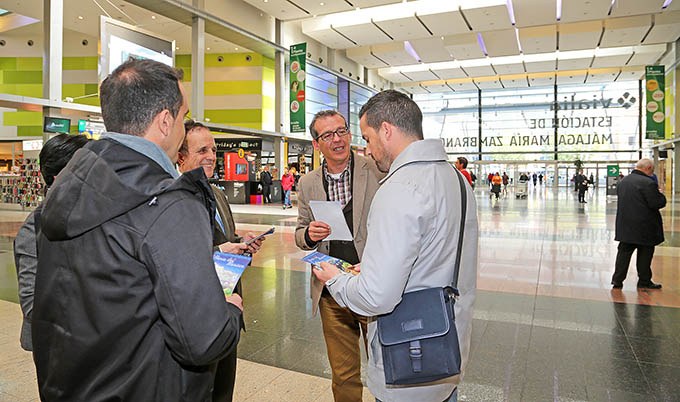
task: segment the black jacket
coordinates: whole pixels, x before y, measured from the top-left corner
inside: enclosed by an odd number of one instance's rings
[[[659,210],[666,205],[666,198],[658,189],[652,178],[635,169],[632,173],[619,182],[617,189],[618,201],[616,220],[616,233],[615,240],[626,243],[653,246],[664,242],[663,222]]]
[[[32,336],[40,396],[43,401],[210,401],[213,380],[211,369],[214,363],[231,352],[238,342],[241,314],[238,308],[226,302],[212,260],[212,222],[216,204],[201,168],[174,179],[157,164],[145,156],[112,140],[101,139],[79,150],[55,182],[44,201],[38,245],[38,270],[33,315]]]
[[[267,171],[263,171],[260,175],[260,180],[263,186],[270,186],[273,182],[271,173]]]

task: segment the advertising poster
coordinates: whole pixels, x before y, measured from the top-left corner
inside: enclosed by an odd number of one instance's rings
[[[306,43],[302,43],[290,46],[289,72],[290,94],[289,100],[290,122],[290,132],[306,132],[305,115],[305,86],[306,64]]]
[[[645,105],[646,111],[646,139],[665,139],[665,66],[646,66],[645,70],[646,86],[646,101]]]

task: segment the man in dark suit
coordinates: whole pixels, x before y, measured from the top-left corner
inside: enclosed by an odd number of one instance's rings
[[[273,182],[272,176],[269,170],[269,166],[265,165],[263,170],[260,175],[260,179],[263,189],[263,198],[262,203],[271,203],[271,186]]]
[[[209,179],[213,175],[216,163],[216,147],[214,139],[208,128],[198,122],[188,119],[185,123],[186,136],[179,151],[178,162],[180,169],[183,173],[200,167],[204,169],[205,174]],[[233,254],[256,253],[261,245],[262,238],[247,246],[244,242],[257,236],[249,232],[241,238],[235,233],[235,225],[227,197],[222,190],[214,185],[210,185],[217,203],[213,239],[213,251],[220,251]],[[235,347],[233,352],[219,362],[216,369],[213,393],[213,402],[228,402],[232,401],[235,379],[237,356],[237,351]],[[233,292],[243,297],[240,279]]]
[[[614,274],[612,278],[613,289],[621,288],[626,277],[633,250],[637,249],[638,288],[661,289],[662,285],[652,282],[651,262],[653,257],[654,247],[664,241],[663,223],[659,210],[666,205],[666,198],[660,191],[651,177],[654,170],[653,162],[648,159],[641,159],[632,173],[619,182],[617,189],[618,201],[616,221],[616,233],[615,238],[619,243]]]

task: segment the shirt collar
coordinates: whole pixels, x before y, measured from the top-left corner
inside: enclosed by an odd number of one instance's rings
[[[151,159],[159,165],[176,180],[180,176],[167,154],[156,144],[144,138],[137,136],[112,132],[105,132],[101,138],[107,138],[114,141],[146,156]]]
[[[350,158],[343,171],[341,172],[340,177],[341,178],[349,172],[351,167],[352,166],[354,157],[353,152],[350,153]],[[327,181],[329,181],[333,179],[328,171],[327,163],[325,159],[324,160],[322,164],[323,170],[323,174]]]
[[[380,182],[382,185],[391,175],[402,167],[411,163],[418,162],[436,162],[447,161],[448,158],[442,143],[440,139],[426,139],[415,141],[408,145],[397,157],[392,163],[388,173]]]

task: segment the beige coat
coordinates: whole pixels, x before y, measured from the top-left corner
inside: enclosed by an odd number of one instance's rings
[[[385,175],[379,172],[374,162],[369,158],[354,153],[353,184],[352,200],[353,204],[353,221],[354,243],[360,260],[364,250],[367,234],[366,225],[368,214],[373,197],[379,186],[379,180]],[[327,201],[326,191],[323,187],[322,168],[320,167],[301,177],[298,186],[298,216],[295,237],[296,245],[303,250],[312,250],[305,241],[305,232],[310,222],[314,220],[309,205],[310,200]],[[324,285],[311,274],[310,293],[313,303],[313,314],[316,315],[321,294]],[[330,242],[324,241],[318,244],[317,251],[328,255]]]

